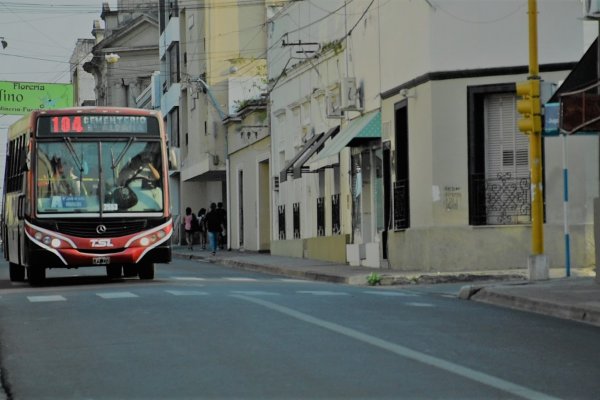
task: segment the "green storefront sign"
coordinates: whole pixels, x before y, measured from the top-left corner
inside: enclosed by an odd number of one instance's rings
[[[73,106],[73,86],[70,84],[50,83],[30,82],[20,82],[0,81],[0,114],[21,115],[27,114],[31,111],[41,109],[55,109]]]

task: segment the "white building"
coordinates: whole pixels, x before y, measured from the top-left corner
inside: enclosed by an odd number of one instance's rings
[[[346,261],[352,264],[408,270],[447,271],[525,267],[530,253],[529,162],[527,138],[516,129],[515,83],[528,78],[528,46],[527,3],[522,1],[469,1],[437,0],[410,2],[357,0],[350,3],[340,0],[317,6],[309,2],[293,2],[273,17],[269,40],[269,75],[272,86],[271,99],[272,178],[279,179],[279,191],[274,193],[272,253]],[[538,29],[540,76],[549,88],[563,80],[584,52],[582,6],[578,0],[538,2]],[[570,171],[578,177],[571,186],[571,225],[574,266],[590,265],[594,262],[592,199],[598,194],[597,137],[580,137],[569,142]],[[545,248],[552,266],[560,266],[564,261],[560,140],[547,137],[544,148]],[[371,128],[380,119],[379,131]]]

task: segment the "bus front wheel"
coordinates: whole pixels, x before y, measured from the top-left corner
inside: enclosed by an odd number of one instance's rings
[[[27,271],[27,275],[30,285],[34,286],[38,286],[43,284],[45,280],[46,276],[46,271],[44,267],[28,267]]]
[[[138,274],[140,279],[149,280],[150,280],[154,279],[155,269],[154,263],[142,263],[144,264],[139,264],[138,269]]]
[[[22,266],[18,264],[10,262],[9,264],[9,268],[10,280],[16,282],[20,282],[25,281],[25,268]]]

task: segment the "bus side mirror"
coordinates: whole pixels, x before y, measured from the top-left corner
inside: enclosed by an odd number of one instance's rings
[[[25,172],[30,170],[31,164],[31,155],[29,151],[23,153],[21,157],[20,168],[21,172]]]

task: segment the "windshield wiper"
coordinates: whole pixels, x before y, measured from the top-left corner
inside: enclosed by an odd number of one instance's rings
[[[70,154],[75,162],[76,166],[79,171],[79,184],[80,192],[83,187],[82,181],[83,177],[84,169],[84,164],[83,151],[80,159],[79,158],[73,145],[70,137],[64,137],[63,139]]]
[[[120,162],[121,161],[132,144],[134,139],[133,138],[129,138],[128,142],[124,148],[119,154],[116,159],[116,161],[113,152],[113,148],[112,146],[110,150],[111,152],[112,163],[111,167],[113,174],[113,178],[116,183],[116,176],[115,171],[116,167]]]

